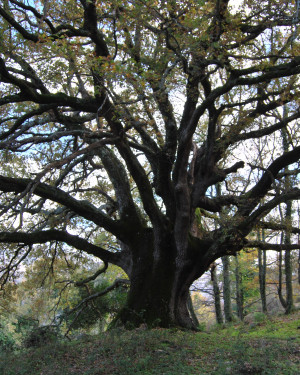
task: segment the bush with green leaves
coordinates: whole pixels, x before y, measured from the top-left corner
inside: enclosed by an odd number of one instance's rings
[[[24,339],[23,344],[24,348],[34,347],[38,347],[49,344],[56,341],[60,338],[59,328],[57,326],[51,325],[45,325],[47,326],[42,326],[33,328],[27,335]]]
[[[0,351],[10,351],[15,349],[16,347],[16,343],[13,337],[13,335],[4,328],[0,322]]]
[[[127,290],[121,286],[102,296],[96,298],[88,299],[91,296],[102,292],[111,285],[108,280],[102,279],[100,283],[90,283],[84,287],[78,288],[78,292],[74,295],[67,308],[63,312],[61,318],[72,330],[83,329],[88,329],[97,326],[101,328],[114,318],[125,303],[127,295]]]
[[[18,334],[22,337],[24,337],[35,328],[37,328],[39,323],[38,320],[33,318],[34,317],[23,315],[17,315],[16,318],[16,320],[12,323],[14,327],[14,332]]]

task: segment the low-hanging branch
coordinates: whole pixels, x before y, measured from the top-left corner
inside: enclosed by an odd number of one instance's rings
[[[108,262],[115,264],[120,264],[120,254],[117,253],[115,254],[99,246],[92,244],[86,240],[76,235],[69,234],[66,231],[54,230],[47,230],[34,232],[30,233],[14,232],[0,232],[0,242],[5,243],[18,243],[26,245],[39,244],[45,243],[51,241],[59,241],[67,244],[73,247],[78,250],[84,251],[91,255],[101,258],[103,261]]]
[[[109,286],[103,290],[99,292],[92,294],[87,297],[83,299],[73,308],[69,311],[67,313],[68,317],[69,316],[75,313],[77,314],[75,316],[68,328],[65,334],[66,337],[77,320],[88,305],[88,304],[101,297],[120,287],[127,288],[130,286],[130,281],[126,279],[116,279],[113,284]]]
[[[6,176],[0,176],[0,189],[5,192],[12,192],[17,193],[22,192],[30,186],[34,186],[34,194],[61,204],[65,206],[74,212],[83,217],[94,222],[96,224],[104,227],[114,233],[118,233],[122,230],[122,225],[105,214],[100,210],[93,206],[90,202],[77,200],[61,189],[39,182],[29,179],[4,177]]]
[[[78,287],[80,287],[84,285],[85,284],[89,283],[89,282],[94,280],[101,274],[105,273],[108,267],[108,262],[104,262],[104,266],[101,268],[96,272],[92,275],[82,280],[81,280],[74,282],[74,285]]]
[[[130,281],[127,279],[116,279],[113,284],[109,286],[103,290],[99,292],[92,294],[85,298],[74,308],[67,313],[70,314],[71,314],[83,305],[86,304],[95,299],[105,295],[112,291],[113,290],[121,286],[125,286],[125,287],[130,285]]]

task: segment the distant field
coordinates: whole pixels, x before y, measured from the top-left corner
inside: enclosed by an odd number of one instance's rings
[[[147,375],[181,375],[218,374],[222,375],[231,374],[245,374],[296,375],[300,374],[300,321],[300,312],[287,316],[282,316],[268,321],[259,315],[253,323],[234,325],[223,329],[217,328],[208,332],[202,332],[194,333],[175,330],[145,330],[141,329],[132,331],[114,330],[95,337],[88,337],[80,341],[57,343],[35,349],[26,350],[6,355],[0,355],[0,375],[67,375],[71,374],[90,375],[130,375],[134,374]]]

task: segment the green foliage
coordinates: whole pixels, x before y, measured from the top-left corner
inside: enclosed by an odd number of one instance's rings
[[[108,294],[96,298],[87,302],[80,306],[80,303],[91,295],[102,292],[112,284],[108,280],[103,277],[100,283],[90,283],[85,287],[79,288],[78,293],[73,295],[68,307],[64,309],[61,317],[63,321],[65,321],[68,326],[71,325],[72,330],[81,329],[88,329],[92,327],[104,325],[110,320],[114,318],[119,310],[125,303],[127,292],[121,287],[112,291]],[[78,306],[78,309],[73,310]]]
[[[92,261],[78,257],[78,262],[74,260],[68,260],[68,264],[58,257],[53,264],[56,270],[55,278],[51,272],[45,278],[45,269],[47,272],[51,259],[46,258],[35,262],[27,267],[20,282],[12,289],[8,287],[11,293],[6,295],[5,304],[5,309],[0,310],[0,316],[6,322],[1,329],[1,347],[12,348],[19,344],[27,347],[44,345],[51,340],[55,340],[61,335],[65,334],[68,329],[73,332],[77,330],[86,331],[92,329],[97,332],[104,330],[125,302],[127,291],[121,287],[115,289],[104,295],[85,304],[69,315],[67,313],[76,307],[84,299],[90,295],[104,290],[113,283],[116,278],[125,278],[125,274],[117,267],[111,266],[104,274],[82,287],[76,287],[73,282],[82,280],[92,275],[97,269]],[[61,324],[59,330],[51,325],[53,321]],[[81,313],[76,316],[83,306]],[[4,330],[6,326],[10,328]]]
[[[197,326],[199,332],[205,332],[207,328],[207,327],[205,322],[200,322],[198,326],[198,328]]]
[[[10,351],[16,348],[16,343],[12,334],[12,333],[5,329],[6,322],[0,322],[0,352],[3,351]]]
[[[255,312],[254,315],[254,319],[256,323],[262,323],[266,321],[267,319],[267,317],[264,313],[260,312]]]
[[[31,317],[20,315],[16,317],[16,321],[14,323],[13,321],[13,326],[15,326],[15,332],[22,335],[23,336],[27,335],[27,333],[35,328],[37,328],[39,322]]]

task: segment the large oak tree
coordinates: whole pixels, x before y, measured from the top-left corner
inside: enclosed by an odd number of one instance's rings
[[[0,8],[0,40],[1,122],[0,145],[2,161],[0,181],[1,201],[2,282],[6,281],[25,260],[42,254],[40,244],[60,243],[64,252],[83,251],[122,268],[131,280],[128,301],[119,318],[123,323],[194,327],[187,305],[190,284],[205,272],[216,259],[251,246],[267,249],[297,249],[300,245],[253,242],[249,236],[253,228],[261,225],[279,230],[285,226],[267,222],[267,215],[281,203],[299,199],[300,189],[285,187],[285,174],[295,175],[300,155],[297,120],[300,116],[298,95],[300,66],[298,30],[299,12],[296,2],[279,0],[243,1],[239,8],[234,0],[131,0],[127,2],[95,0],[2,0]],[[253,147],[252,160],[247,161],[244,154],[254,145],[253,140],[264,142],[270,150],[259,163]],[[290,137],[290,149],[282,151],[275,137],[285,127]]]

